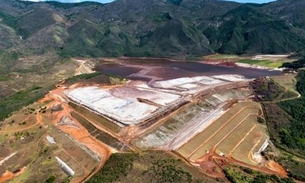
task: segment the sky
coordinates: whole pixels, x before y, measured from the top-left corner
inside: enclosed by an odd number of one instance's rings
[[[234,1],[244,3],[265,3],[270,2],[275,0],[231,0],[229,1]],[[78,2],[87,1],[89,0],[56,0],[56,1],[69,3],[74,2]],[[108,3],[114,1],[112,0],[91,0],[89,1],[94,1],[102,3]],[[42,1],[48,1],[46,0],[28,0],[31,1],[35,2]]]

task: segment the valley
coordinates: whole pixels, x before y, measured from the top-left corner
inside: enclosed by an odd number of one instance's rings
[[[96,72],[92,73],[94,66],[93,61],[78,58],[75,62],[79,65],[74,77],[58,83],[55,89],[51,91],[41,99],[12,114],[1,123],[0,139],[5,153],[0,155],[1,165],[1,182],[8,180],[15,182],[33,181],[38,176],[41,181],[56,178],[56,182],[89,182],[103,167],[111,155],[115,154],[154,151],[161,153],[173,153],[172,156],[186,162],[192,167],[189,171],[199,171],[203,173],[201,179],[214,178],[226,180],[226,176],[223,170],[231,166],[241,166],[265,173],[278,175],[280,177],[287,177],[287,171],[274,161],[267,159],[260,154],[271,144],[265,123],[261,105],[254,101],[255,97],[250,84],[257,77],[271,76],[278,77],[279,71],[270,71],[266,70],[210,65],[212,69],[206,70],[207,65],[197,62],[193,62],[187,65],[180,61],[141,59],[124,58],[120,59],[109,59],[101,58],[94,69],[101,68],[107,75]],[[178,76],[172,75],[168,78],[162,72],[179,69]],[[40,153],[29,155],[32,149]],[[123,77],[118,76],[123,69]],[[42,171],[33,171],[38,167]],[[117,64],[121,66],[112,67]],[[25,159],[21,157],[30,157]]]
[[[0,183],[130,183],[211,183],[218,182],[247,183],[300,183],[305,181],[305,125],[304,121],[305,101],[305,29],[305,0],[279,0],[262,4],[217,0],[117,0],[106,4],[95,2],[63,3],[50,1],[0,0]]]

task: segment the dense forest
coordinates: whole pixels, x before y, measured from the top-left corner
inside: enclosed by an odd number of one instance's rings
[[[301,59],[300,59],[294,62],[289,62],[283,63],[282,67],[286,68],[297,69],[304,68],[305,66],[305,58]]]

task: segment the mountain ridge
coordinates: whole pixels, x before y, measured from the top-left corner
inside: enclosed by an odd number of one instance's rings
[[[87,2],[72,4],[68,4],[56,2],[40,2],[10,1],[0,0],[0,27],[2,31],[0,37],[5,43],[0,44],[0,48],[17,51],[21,54],[28,54],[29,50],[34,54],[49,52],[54,52],[64,57],[86,56],[90,57],[111,56],[109,57],[128,56],[170,57],[186,59],[192,57],[199,57],[214,53],[249,54],[261,53],[278,54],[296,52],[302,52],[305,45],[305,19],[301,10],[305,7],[305,3],[298,0],[282,0],[260,5],[252,4],[245,4],[226,1],[210,0],[199,1],[193,0],[119,0],[106,4]],[[291,15],[290,9],[296,11]],[[12,41],[7,37],[13,37]]]

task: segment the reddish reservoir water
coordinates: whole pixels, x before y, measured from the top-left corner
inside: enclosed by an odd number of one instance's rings
[[[172,79],[182,77],[190,77],[202,75],[210,76],[210,75],[233,74],[237,74],[242,75],[247,78],[254,78],[266,76],[278,75],[282,73],[279,71],[271,71],[263,69],[248,68],[240,67],[231,67],[215,65],[200,63],[202,62],[172,61],[164,59],[131,59],[123,60],[116,64],[102,64],[96,66],[95,70],[108,74],[118,75],[132,79],[136,79],[148,81],[152,79]]]

